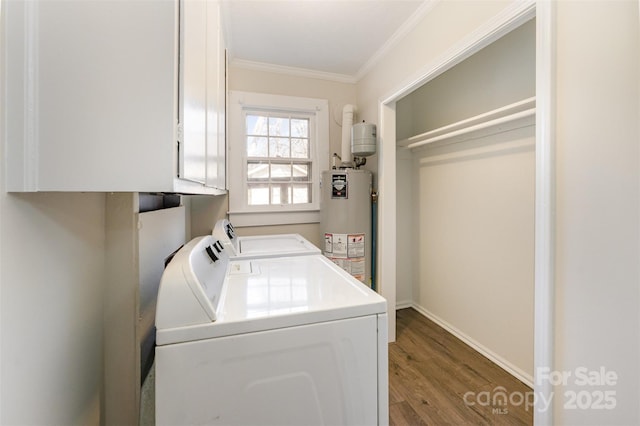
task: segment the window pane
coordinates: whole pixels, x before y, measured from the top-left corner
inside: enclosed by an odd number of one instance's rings
[[[272,204],[282,204],[280,187],[278,186],[273,186],[271,189],[271,199]]]
[[[269,189],[268,185],[248,185],[248,205],[269,205]]]
[[[262,135],[267,136],[268,132],[268,121],[267,117],[258,115],[246,115],[246,131],[247,135]]]
[[[291,139],[291,158],[309,158],[309,139]]]
[[[256,163],[247,163],[247,180],[249,181],[264,180],[268,180],[269,176],[269,163],[262,163],[258,162]]]
[[[287,138],[269,138],[269,156],[272,158],[289,158],[290,154],[289,139]]]
[[[266,137],[247,137],[247,156],[252,157],[268,157],[268,143]]]
[[[287,204],[291,204],[292,196],[292,190],[291,186],[287,186],[287,198],[286,202]]]
[[[311,193],[310,184],[294,184],[292,187],[292,203],[296,204],[311,203]]]
[[[273,117],[269,117],[269,136],[289,136],[289,119],[287,118]]]
[[[280,180],[284,179],[289,180],[292,174],[291,169],[292,171],[292,166],[289,164],[271,164],[271,175],[272,179],[276,180]]]
[[[302,137],[307,138],[309,134],[309,125],[308,127],[309,119],[291,119],[291,137]]]
[[[303,181],[309,180],[309,173],[310,165],[308,164],[294,164],[293,167],[293,176],[294,180],[305,180]]]

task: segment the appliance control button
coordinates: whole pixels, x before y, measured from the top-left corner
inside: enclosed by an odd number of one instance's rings
[[[212,246],[207,246],[205,249],[206,252],[210,259],[214,262],[216,262],[218,259],[212,248]]]

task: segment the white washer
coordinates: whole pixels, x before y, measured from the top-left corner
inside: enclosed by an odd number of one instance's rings
[[[229,260],[220,243],[211,236],[195,238],[183,247],[168,265],[161,280],[156,315],[157,339],[155,367],[156,377],[156,424],[161,425],[191,424],[226,425],[365,425],[388,424],[388,372],[386,300],[321,255],[255,259]]]
[[[299,234],[282,234],[258,236],[236,236],[234,226],[226,219],[221,219],[216,222],[212,234],[216,239],[220,240],[228,251],[231,258],[250,258],[269,257],[290,256],[314,254],[321,254],[321,250]]]

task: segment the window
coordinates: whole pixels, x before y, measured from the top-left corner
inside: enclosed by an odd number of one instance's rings
[[[231,220],[235,224],[241,226],[319,222],[319,188],[320,172],[328,167],[328,102],[324,100],[241,92],[230,92],[229,147],[229,202]]]
[[[291,204],[308,204],[312,202],[312,166],[310,144],[310,118],[297,115],[251,111],[244,115],[246,130],[245,134],[247,161],[247,202],[249,206]]]

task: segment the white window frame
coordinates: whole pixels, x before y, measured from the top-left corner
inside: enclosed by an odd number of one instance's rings
[[[320,222],[320,184],[321,172],[329,168],[329,123],[328,100],[237,91],[229,91],[228,161],[229,193],[229,217],[234,226],[251,226],[314,223]],[[311,144],[310,148],[312,167],[311,173],[312,185],[311,203],[305,204],[268,205],[250,206],[247,202],[247,162],[245,112],[250,110],[278,111],[300,113],[313,116],[315,123],[310,129]]]

